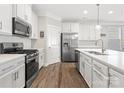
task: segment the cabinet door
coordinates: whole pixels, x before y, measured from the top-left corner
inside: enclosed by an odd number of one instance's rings
[[[63,32],[67,33],[70,33],[70,23],[63,23],[62,26],[62,32],[65,33]]]
[[[29,23],[33,22],[32,21],[32,12],[31,5],[25,4],[24,9],[25,7],[25,12],[24,16],[26,21]]]
[[[80,54],[80,72],[83,77],[85,76],[84,72],[85,74],[85,66],[84,61],[83,54]]]
[[[25,13],[25,5],[23,4],[17,4],[16,9],[17,15],[16,16],[24,20],[25,20],[25,15],[24,17]]]
[[[15,73],[16,73],[16,82],[15,87],[20,88],[21,88],[25,86],[25,65],[24,64],[20,66],[17,68],[17,69]]]
[[[110,83],[109,87],[114,88],[124,88],[124,75],[117,72],[111,69],[110,70],[109,74],[110,72]]]
[[[13,81],[12,72],[10,72],[0,77],[0,88],[12,88],[13,86]]]
[[[88,64],[86,60],[85,62],[85,79],[86,81],[90,88],[91,86],[92,88],[92,67],[89,63]]]
[[[35,39],[39,38],[38,37],[38,18],[36,14],[32,11],[32,37],[30,38]]]
[[[80,25],[79,36],[79,40],[89,40],[90,38],[90,32],[89,25]]]
[[[95,27],[94,25],[90,25],[89,27],[90,31],[89,30],[90,34],[90,40],[96,40],[96,36]]]
[[[108,78],[102,74],[98,71],[94,69],[93,70],[93,88],[108,88]]]
[[[71,32],[74,33],[78,33],[79,31],[79,24],[77,23],[71,23]]]
[[[12,23],[12,5],[10,4],[1,4],[0,7],[0,34],[12,34],[12,29],[11,31]]]

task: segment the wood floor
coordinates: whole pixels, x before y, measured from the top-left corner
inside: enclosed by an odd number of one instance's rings
[[[57,64],[53,64],[48,66],[41,69],[38,76],[37,77],[34,81],[32,85],[33,88],[86,88],[88,87],[84,80],[76,69],[75,65],[73,64],[75,63],[55,63]]]

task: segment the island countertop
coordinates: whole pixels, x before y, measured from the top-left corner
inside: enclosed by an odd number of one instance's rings
[[[120,72],[124,74],[124,52],[117,51],[111,50],[106,50],[105,53],[107,55],[98,55],[89,53],[86,51],[92,51],[101,52],[101,49],[79,49],[81,48],[77,49],[79,48],[75,49],[86,55],[92,58],[105,65]]]

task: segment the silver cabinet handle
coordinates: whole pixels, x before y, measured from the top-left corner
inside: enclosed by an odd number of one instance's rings
[[[13,78],[16,82],[16,71],[13,75]]]
[[[0,23],[0,29],[2,29],[2,20]]]
[[[16,71],[17,75],[16,73],[16,77],[18,80],[19,73],[17,72]]]
[[[94,70],[94,71],[99,78],[99,79],[103,80],[103,78],[98,72]]]
[[[102,68],[95,64],[94,65],[95,67],[99,69],[103,69]]]

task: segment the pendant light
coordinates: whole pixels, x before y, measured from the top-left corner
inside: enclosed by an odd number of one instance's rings
[[[101,28],[100,22],[99,13],[100,15],[99,10],[99,8],[100,4],[96,4],[97,8],[97,21],[96,30],[100,31],[102,27]]]

